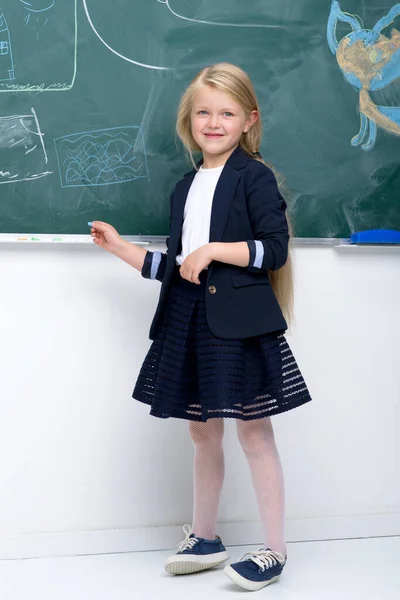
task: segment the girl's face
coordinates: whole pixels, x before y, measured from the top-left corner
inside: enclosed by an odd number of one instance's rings
[[[248,116],[241,106],[225,93],[206,85],[203,85],[195,92],[191,115],[191,129],[193,137],[202,150],[204,160],[203,164],[204,168],[212,168],[224,165],[228,158],[237,147],[243,133],[248,131],[253,123],[258,119],[258,113],[254,110]]]

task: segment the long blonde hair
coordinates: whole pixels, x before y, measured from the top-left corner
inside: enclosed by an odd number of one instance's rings
[[[202,151],[193,137],[191,129],[191,117],[194,95],[200,86],[206,85],[225,93],[241,106],[248,116],[255,109],[258,113],[258,119],[251,127],[247,133],[243,133],[239,142],[239,146],[246,154],[264,164],[273,170],[279,185],[280,179],[270,165],[264,162],[259,154],[263,128],[260,113],[260,109],[252,83],[248,75],[241,68],[229,63],[219,63],[203,69],[198,73],[184,93],[179,104],[176,129],[178,135],[189,155],[191,162],[197,168],[193,153]],[[269,270],[270,280],[274,291],[288,325],[293,321],[294,288],[293,283],[293,263],[291,253],[291,242],[289,242],[289,249],[287,261],[283,267],[275,271]],[[288,219],[290,237],[293,231]]]

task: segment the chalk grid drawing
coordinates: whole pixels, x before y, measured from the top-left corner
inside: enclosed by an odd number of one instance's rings
[[[0,117],[0,162],[1,166],[0,175],[0,184],[10,184],[23,181],[27,181],[39,179],[51,174],[52,171],[45,170],[48,163],[48,158],[44,142],[43,136],[35,110],[32,107],[31,114]]]
[[[74,87],[77,71],[77,49],[78,45],[77,30],[77,6],[78,0],[32,0],[19,0],[24,16],[21,22],[17,19],[17,12],[9,1],[8,11],[10,18],[6,20],[7,12],[6,2],[2,2],[0,9],[0,93],[33,92],[68,91]],[[64,76],[57,75],[58,81],[44,81],[48,76],[45,65],[30,60],[29,64],[34,66],[31,71],[21,75],[26,68],[26,45],[29,49],[30,57],[36,53],[43,56],[47,46],[53,47],[55,32],[53,25],[57,20],[62,22],[64,27],[71,26],[70,35],[70,61],[69,74]],[[52,57],[57,61],[57,56],[50,52],[44,55]]]
[[[380,90],[400,78],[400,31],[393,28],[389,38],[381,33],[383,29],[393,23],[394,19],[400,15],[400,4],[394,5],[390,11],[378,21],[372,29],[365,29],[361,20],[358,16],[342,12],[338,0],[333,0],[327,27],[327,37],[329,46],[337,61],[346,79],[359,93],[359,104],[361,124],[359,133],[351,139],[352,146],[361,146],[362,150],[369,151],[374,147],[376,140],[378,127],[400,136],[400,107],[392,106],[377,106],[370,97],[369,91]],[[336,29],[338,21],[348,23],[353,31],[344,37],[338,43]]]
[[[143,133],[140,127],[132,126],[125,126],[77,133],[59,137],[54,140],[59,168],[61,187],[100,186],[123,183],[145,178],[150,181]]]

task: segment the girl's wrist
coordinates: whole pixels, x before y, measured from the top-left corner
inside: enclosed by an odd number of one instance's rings
[[[120,238],[116,244],[112,247],[111,251],[113,254],[118,255],[122,253],[132,245],[127,241],[122,238]]]
[[[217,259],[218,247],[218,242],[211,242],[208,244],[209,248],[209,256],[211,260],[219,260]]]

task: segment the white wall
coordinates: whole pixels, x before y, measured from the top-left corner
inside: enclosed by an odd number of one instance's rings
[[[185,421],[149,417],[149,408],[130,398],[141,363],[149,346],[148,331],[161,284],[143,279],[137,271],[94,246],[19,246],[3,244],[0,251],[0,558],[131,550],[170,547],[181,539],[180,525],[191,520],[192,494],[191,466],[193,453]],[[399,270],[400,249],[335,249],[328,247],[296,247],[295,252],[297,300],[296,309],[297,325],[288,337],[313,396],[313,402],[272,419],[286,477],[287,541],[400,534],[399,436],[400,362]],[[226,544],[259,543],[262,536],[249,472],[235,434],[234,422],[227,422],[225,443],[227,470],[220,510],[219,529]]]

